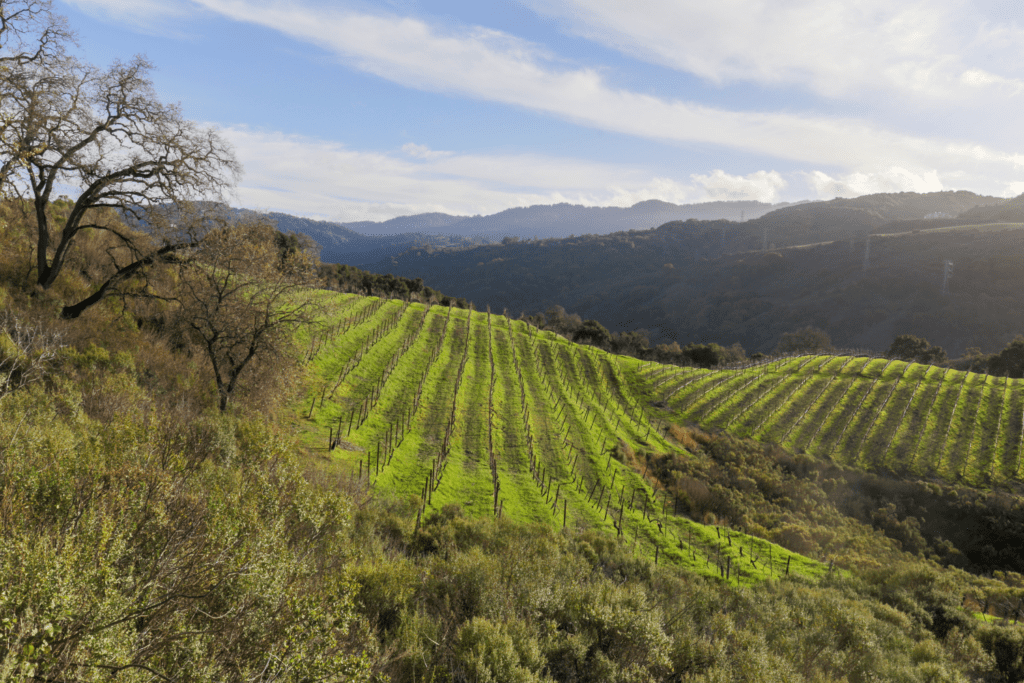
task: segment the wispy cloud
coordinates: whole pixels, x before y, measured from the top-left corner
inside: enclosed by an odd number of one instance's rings
[[[201,0],[204,7],[234,19],[267,26],[330,50],[355,67],[409,87],[446,92],[522,107],[588,126],[657,140],[727,146],[751,153],[829,167],[878,170],[898,166],[918,172],[960,168],[966,163],[986,165],[993,175],[1024,165],[1024,156],[968,142],[912,136],[889,130],[866,120],[766,111],[732,111],[610,87],[597,70],[590,68],[567,68],[551,60],[545,50],[506,34],[482,28],[444,29],[414,18],[328,10],[285,1],[259,5],[243,0]]]
[[[187,0],[63,0],[70,5],[93,17],[129,26],[136,30],[146,34],[182,37],[187,34],[187,26],[183,20],[194,16],[198,8]]]
[[[707,157],[728,148],[743,155],[744,173],[687,163],[685,150],[677,171],[591,161],[583,149],[573,158],[542,154],[470,154],[402,140],[388,149],[358,150],[337,142],[237,126],[228,130],[249,173],[238,195],[247,204],[345,220],[378,219],[419,212],[479,213],[534,203],[627,204],[654,198],[681,203],[722,199],[793,199],[805,191],[822,198],[888,191],[928,191],[952,187],[1006,194],[1019,186],[1024,169],[1020,138],[1005,111],[1022,89],[1024,30],[1012,22],[987,20],[978,3],[955,0],[903,3],[886,0],[780,0],[770,3],[741,0],[643,0],[642,10],[618,0],[535,0],[537,10],[561,17],[570,31],[632,55],[718,83],[755,82],[764,87],[760,110],[747,99],[730,107],[702,102],[711,87],[695,87],[684,97],[666,95],[657,81],[645,92],[611,85],[616,72],[639,66],[633,59],[607,66],[564,59],[550,48],[491,28],[395,14],[361,5],[308,0],[140,0],[68,0],[86,11],[145,30],[170,30],[202,15],[262,26],[325,51],[342,65],[414,89],[490,102],[580,125],[660,142]],[[1004,129],[956,115],[962,99],[979,111],[988,107]],[[830,115],[822,97],[855,101],[857,116]],[[917,115],[879,116],[876,103],[890,101],[893,112],[911,101],[918,103]],[[810,92],[812,98],[786,98],[794,86]],[[946,134],[934,120],[947,115]]]
[[[457,214],[493,213],[516,206],[565,202],[595,206],[626,206],[652,198],[683,204],[723,199],[777,199],[775,192],[787,183],[777,173],[761,171],[744,176],[732,176],[719,171],[685,181],[654,175],[637,167],[539,155],[476,155],[447,152],[440,154],[426,146],[412,143],[392,153],[351,149],[339,143],[270,131],[261,131],[239,126],[222,130],[235,147],[247,173],[236,194],[243,205],[343,221],[384,220],[401,215],[431,212]]]
[[[815,171],[805,174],[806,181],[818,198],[851,197],[876,193],[905,192],[916,192],[923,193],[940,191],[945,189],[936,172],[915,173],[899,167],[894,167],[885,171],[872,173],[855,172],[834,177],[820,171]]]
[[[411,157],[422,159],[436,159],[451,156],[452,152],[447,151],[433,150],[425,145],[414,143],[408,143],[402,146],[401,150]]]
[[[777,0],[753,3],[748,0],[644,0],[642,12],[634,4],[613,0],[533,0],[530,4],[538,11],[560,18],[572,32],[644,60],[654,62],[716,82],[748,81],[771,85],[793,85],[830,97],[850,97],[881,90],[896,93],[901,100],[909,97],[951,99],[965,96],[965,87],[997,87],[1004,93],[1022,93],[1021,65],[998,57],[1020,52],[1012,37],[1018,30],[1011,24],[992,24],[975,3],[947,0],[896,2],[889,0]],[[1010,73],[993,73],[1002,68]]]

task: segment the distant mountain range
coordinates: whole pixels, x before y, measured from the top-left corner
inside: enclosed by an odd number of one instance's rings
[[[354,231],[339,223],[311,219],[280,213],[269,213],[269,217],[277,223],[277,229],[285,233],[293,232],[307,235],[321,246],[321,258],[324,262],[354,265],[367,264],[395,256],[413,248],[421,248],[430,251],[441,249],[462,249],[492,242],[480,237],[474,238],[451,234],[429,233],[419,230],[386,235],[369,235]]]
[[[368,235],[380,235],[413,232],[438,232],[469,237],[486,237],[494,242],[508,236],[523,238],[556,238],[582,234],[605,234],[633,229],[649,229],[673,220],[699,219],[704,220],[724,219],[740,221],[759,217],[771,211],[791,205],[787,203],[770,204],[757,201],[721,201],[682,205],[656,200],[648,200],[626,207],[591,207],[565,203],[513,208],[492,215],[471,217],[434,213],[400,217],[382,222],[357,222],[344,224],[347,228]]]
[[[673,220],[652,229],[594,235],[583,229],[574,239],[516,240],[458,250],[412,250],[369,266],[368,270],[422,279],[432,287],[496,311],[536,313],[557,304],[616,331],[648,328],[654,341],[741,343],[747,350],[769,351],[783,334],[811,324],[827,331],[836,343],[884,350],[898,333],[924,336],[956,356],[973,346],[995,353],[1024,328],[1024,306],[1018,288],[1024,273],[1024,231],[1005,226],[986,229],[932,230],[957,225],[1024,223],[1024,197],[1007,199],[964,192],[932,193],[891,193],[787,206],[742,223],[725,220]],[[942,264],[948,259],[957,263],[947,297],[942,295]],[[937,212],[958,218],[924,218]]]
[[[679,205],[650,199],[628,207],[589,207],[564,203],[515,208],[486,216],[456,216],[440,213],[430,213],[399,217],[387,221],[340,223],[303,218],[281,213],[270,213],[281,231],[306,234],[321,244],[323,261],[349,263],[353,265],[369,264],[416,247],[430,250],[459,249],[499,242],[506,237],[551,239],[586,234],[598,235],[633,230],[647,230],[670,221],[691,219],[740,221],[754,219],[791,204],[771,204],[755,201],[734,201]]]

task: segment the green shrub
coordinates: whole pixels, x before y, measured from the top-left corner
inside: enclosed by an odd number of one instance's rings
[[[462,676],[479,683],[533,683],[549,679],[538,674],[546,663],[536,639],[530,635],[525,625],[517,621],[497,623],[485,618],[476,617],[466,623],[459,629],[454,648],[456,663],[454,667]]]

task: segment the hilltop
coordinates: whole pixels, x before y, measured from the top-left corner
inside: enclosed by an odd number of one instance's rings
[[[368,234],[357,231],[338,223],[294,216],[281,213],[271,213],[267,216],[275,222],[280,232],[306,235],[319,245],[323,260],[333,263],[359,264],[375,262],[404,252],[412,248],[441,249],[463,249],[491,242],[479,236],[466,237],[449,233],[439,233],[432,230],[448,224],[440,214],[425,215],[423,222],[417,223],[414,230],[403,231],[397,234]]]

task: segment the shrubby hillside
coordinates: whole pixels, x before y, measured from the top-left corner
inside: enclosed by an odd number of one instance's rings
[[[1024,589],[1017,559],[946,533],[942,520],[970,514],[992,531],[992,547],[1012,547],[1016,510],[1013,494],[889,479],[705,429],[650,403],[654,378],[675,370],[582,348],[518,322],[484,312],[308,290],[324,316],[296,330],[293,344],[248,366],[224,411],[202,339],[180,333],[174,301],[108,297],[76,319],[60,319],[61,302],[104,275],[75,260],[52,291],[41,294],[25,280],[27,250],[14,249],[2,261],[4,389],[0,398],[0,530],[0,665],[7,679],[69,680],[89,675],[145,680],[184,673],[207,680],[723,680],[1016,680],[1024,669],[1024,633],[1015,625]],[[6,243],[25,246],[29,231],[9,212],[3,227]],[[81,256],[98,253],[106,236],[98,231],[82,239]],[[150,278],[155,294],[174,292],[174,278]]]

